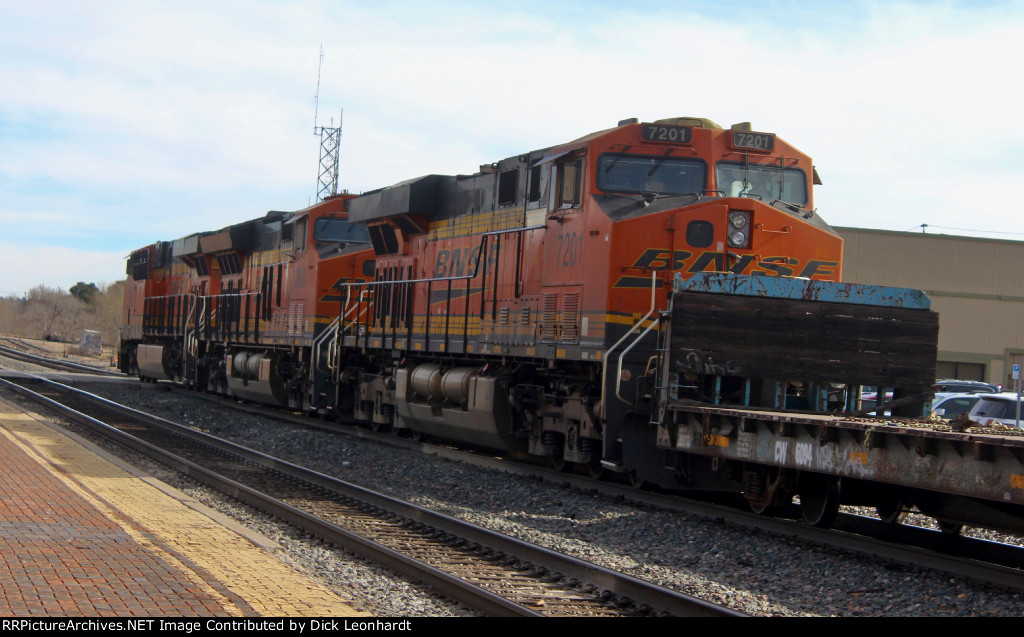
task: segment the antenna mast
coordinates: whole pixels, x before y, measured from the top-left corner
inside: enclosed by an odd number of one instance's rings
[[[333,117],[330,127],[321,127],[317,125],[318,117],[318,104],[321,72],[324,55],[322,43],[321,45],[316,92],[315,97],[314,135],[319,135],[321,140],[317,194],[317,201],[321,201],[338,193],[338,179],[340,152],[341,129],[343,114],[342,109],[338,127],[333,127]]]

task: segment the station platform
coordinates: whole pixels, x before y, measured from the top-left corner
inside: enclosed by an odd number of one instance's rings
[[[137,471],[87,441],[47,423],[44,418],[0,396],[0,552],[0,617],[362,617],[342,598],[285,564],[273,554],[281,547],[159,481]]]

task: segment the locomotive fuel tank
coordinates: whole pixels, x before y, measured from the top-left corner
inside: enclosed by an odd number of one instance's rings
[[[426,363],[411,369],[398,369],[396,376],[396,400],[397,414],[412,431],[506,451],[513,448],[512,426],[506,390],[497,378],[484,375],[478,368],[458,367],[443,371],[439,365]]]
[[[274,352],[243,350],[228,354],[226,358],[228,372],[227,383],[232,394],[240,398],[252,401],[287,406],[287,400],[282,379],[279,375],[277,356]]]
[[[173,359],[173,350],[160,345],[154,345],[140,344],[137,349],[137,360],[140,377],[158,380],[175,380],[177,363]]]

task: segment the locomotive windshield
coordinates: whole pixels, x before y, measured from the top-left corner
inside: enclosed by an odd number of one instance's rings
[[[342,219],[321,218],[317,220],[314,229],[314,241],[321,242],[369,243],[369,236],[366,226],[359,224],[352,224]]]
[[[779,200],[804,206],[808,202],[805,172],[796,168],[785,168],[781,166],[719,162],[716,167],[717,188],[728,196],[734,197],[743,196],[758,198],[767,203]]]
[[[706,186],[706,165],[702,161],[661,156],[643,156],[606,153],[599,158],[597,170],[597,185],[599,189],[606,192],[671,194],[687,194],[703,192]]]

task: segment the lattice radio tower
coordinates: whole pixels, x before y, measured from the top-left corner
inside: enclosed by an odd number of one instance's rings
[[[321,44],[316,94],[315,99],[314,134],[319,136],[321,141],[317,193],[317,201],[321,201],[338,193],[338,179],[343,110],[340,115],[338,128],[333,127],[333,117],[330,127],[317,125],[319,88],[320,84],[320,72],[323,60],[323,48]]]

